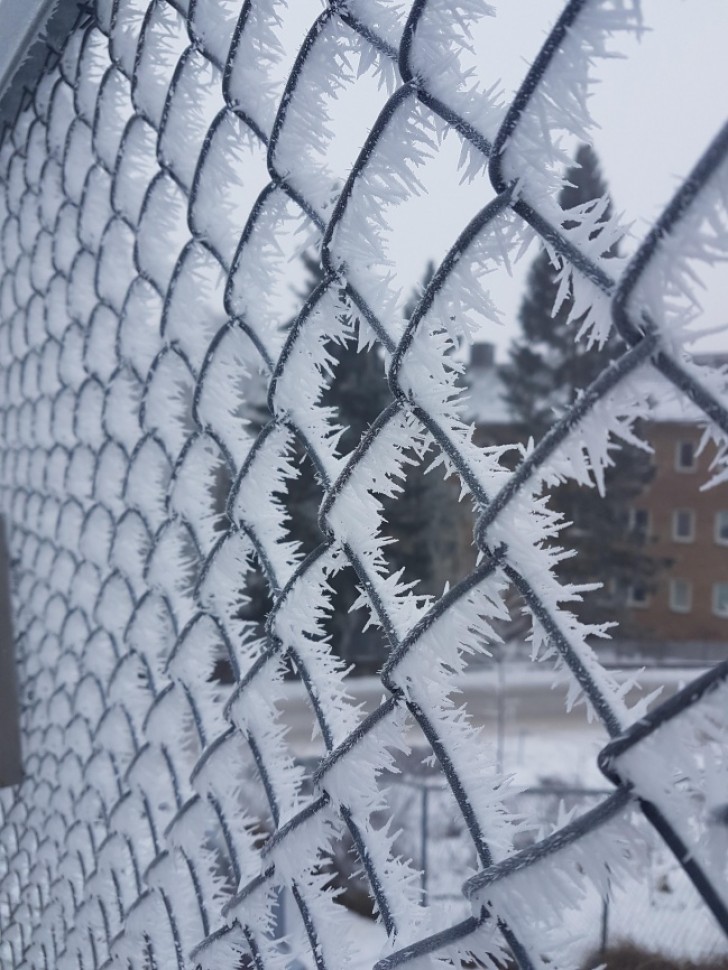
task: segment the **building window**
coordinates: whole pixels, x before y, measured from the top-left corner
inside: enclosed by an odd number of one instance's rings
[[[640,536],[648,536],[650,525],[650,515],[648,509],[630,508],[629,527],[631,532]]]
[[[728,618],[728,582],[713,583],[713,613],[717,616]]]
[[[643,608],[647,607],[649,599],[647,588],[640,584],[629,585],[627,592],[627,602],[628,606],[638,608]]]
[[[675,459],[675,467],[677,471],[687,472],[694,471],[697,466],[694,443],[690,441],[679,441],[676,446]]]
[[[669,598],[670,608],[673,612],[684,613],[690,612],[692,605],[692,585],[689,581],[682,579],[671,579],[669,589]]]
[[[722,510],[715,513],[715,542],[720,545],[728,545],[728,510]]]
[[[675,542],[692,542],[695,537],[695,512],[691,509],[675,509],[672,515],[672,537]]]

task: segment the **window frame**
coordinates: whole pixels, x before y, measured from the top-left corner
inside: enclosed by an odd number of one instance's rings
[[[649,590],[643,586],[637,586],[630,584],[627,588],[627,604],[630,608],[643,609],[647,608],[650,603],[650,597]],[[635,589],[642,589],[644,592],[644,599],[638,599],[634,597]]]
[[[669,607],[672,612],[680,614],[689,614],[693,608],[693,585],[691,581],[683,578],[671,578],[669,582],[669,591],[668,595],[669,603]],[[683,584],[687,592],[687,605],[683,606],[678,603],[674,595],[679,583]]]
[[[713,583],[712,590],[712,611],[714,616],[726,619],[728,619],[728,582],[722,581]],[[725,587],[725,610],[721,611],[718,607],[719,599],[719,592],[720,587]]]
[[[697,467],[697,459],[695,443],[691,440],[679,439],[676,443],[674,458],[674,468],[676,472],[688,474],[696,471]],[[692,463],[688,465],[683,464],[681,460],[683,446],[690,446],[692,455]]]
[[[723,546],[728,546],[728,509],[722,509],[715,512],[714,523],[714,541],[716,545]],[[721,526],[720,524],[722,515],[725,519],[725,526],[726,534],[724,538],[721,534]]]
[[[673,542],[684,544],[692,543],[695,541],[696,527],[696,514],[694,509],[681,507],[672,510],[671,521],[671,537]],[[690,527],[690,535],[680,535],[677,528],[677,524],[679,517],[682,513],[687,513],[689,517]]]
[[[652,519],[650,510],[646,508],[640,508],[630,507],[629,512],[629,519],[628,523],[630,533],[648,536],[651,534]],[[645,521],[643,526],[639,525],[637,521],[638,514],[645,516]]]

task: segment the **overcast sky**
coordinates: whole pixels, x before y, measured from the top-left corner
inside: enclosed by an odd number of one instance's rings
[[[646,31],[640,39],[621,35],[624,58],[599,62],[600,83],[593,88],[592,114],[601,127],[594,132],[594,144],[615,206],[634,227],[629,249],[634,248],[728,115],[728,0],[641,0]],[[563,0],[492,0],[502,24],[488,59],[488,71],[501,78],[508,92],[518,85],[553,19],[563,7]],[[501,357],[517,329],[515,320],[530,256],[518,266],[515,280],[491,278],[495,301],[505,313],[507,322],[503,328],[491,327],[482,337],[494,341]],[[442,205],[442,198],[430,202],[419,198],[423,224],[434,217],[443,237],[451,238],[462,226],[462,204]],[[721,324],[728,319],[728,273],[721,269],[705,297],[706,320]],[[42,5],[18,0],[0,0],[0,62],[9,38],[18,34],[15,19]],[[430,232],[420,231],[416,213],[410,228],[413,246],[422,249]],[[704,339],[700,349],[725,349],[725,336]],[[464,200],[466,211],[477,211],[479,204]]]
[[[594,86],[591,102],[592,115],[600,127],[594,131],[593,142],[616,210],[634,227],[622,251],[632,252],[728,117],[728,0],[641,0],[646,30],[640,38],[620,34],[619,48],[624,57],[598,63],[599,83]],[[558,0],[539,0],[538,24],[532,23],[533,0],[501,0],[496,4],[514,28],[498,34],[497,68],[507,73],[505,88],[518,84],[533,56],[547,28],[564,5]],[[482,337],[493,341],[501,358],[517,330],[516,316],[523,289],[523,280],[533,256],[529,254],[516,268],[514,281],[497,274],[490,278],[491,291],[506,317],[505,327],[490,326]],[[705,320],[713,324],[728,323],[728,274],[725,265],[712,274],[704,302]],[[694,350],[728,350],[725,334],[702,339]],[[460,214],[440,205],[438,212],[439,224],[447,231],[449,218],[455,227]]]
[[[633,226],[634,242],[627,242],[630,249],[641,239],[728,116],[728,0],[642,0],[644,23],[650,29],[640,39],[624,37],[624,59],[599,63],[600,84],[595,86],[591,104],[592,114],[600,127],[594,134],[594,145],[615,206]],[[728,268],[724,265],[712,280],[705,301],[706,318],[717,323],[728,323]],[[517,288],[504,283],[498,300],[509,315],[512,324],[492,333],[501,354],[516,330]],[[701,340],[700,349],[728,350],[726,334]]]

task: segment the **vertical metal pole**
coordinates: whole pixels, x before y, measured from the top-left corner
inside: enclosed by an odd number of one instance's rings
[[[428,831],[428,788],[427,784],[423,784],[422,788],[421,803],[421,870],[422,874],[421,879],[422,901],[423,906],[427,906],[427,881],[428,875],[427,871],[428,867],[427,851]]]
[[[499,774],[503,772],[504,768],[504,744],[505,722],[505,691],[503,657],[503,652],[500,648],[498,651],[497,666],[498,679],[497,694],[497,738],[496,767]]]
[[[608,927],[609,909],[610,881],[608,877],[605,894],[602,900],[601,927],[600,944],[600,953],[605,954],[608,944]]]
[[[19,784],[23,778],[20,742],[19,709],[11,608],[9,560],[4,518],[0,517],[0,788]]]

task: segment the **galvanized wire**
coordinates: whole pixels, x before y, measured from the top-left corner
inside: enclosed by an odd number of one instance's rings
[[[355,960],[322,860],[339,839],[350,838],[387,936],[378,968],[475,955],[485,962],[509,950],[522,968],[546,965],[549,907],[539,888],[567,870],[593,885],[636,866],[638,836],[629,815],[641,806],[728,933],[726,870],[710,860],[724,826],[697,742],[725,740],[726,663],[650,715],[627,706],[619,683],[600,665],[552,570],[547,515],[538,534],[538,493],[575,453],[590,453],[595,422],[605,444],[620,419],[641,413],[640,388],[656,370],[702,411],[719,448],[728,433],[726,374],[688,361],[649,280],[683,272],[700,233],[710,258],[724,246],[728,127],[719,134],[621,276],[613,279],[588,234],[568,230],[556,203],[530,181],[517,140],[563,57],[599,34],[601,6],[630,22],[629,6],[574,0],[566,6],[508,110],[487,130],[428,74],[426,50],[456,18],[440,0],[415,0],[406,16],[380,2],[334,2],[313,18],[298,51],[287,51],[284,26],[300,10],[285,3],[115,0],[82,12],[62,51],[54,52],[5,133],[0,152],[1,207],[2,507],[9,529],[26,780],[0,795],[0,950],[4,967],[284,966],[301,956],[322,970]],[[612,314],[626,348],[511,474],[491,451],[478,449],[451,407],[454,392],[444,352],[451,308],[488,299],[467,283],[468,266],[499,265],[533,233]],[[522,593],[547,656],[616,738],[602,756],[615,793],[529,850],[512,852],[499,778],[471,726],[451,705],[455,671],[467,651],[480,650],[509,581]],[[445,136],[458,138],[473,170],[487,166],[493,197],[472,218],[443,258],[409,320],[398,319],[389,281],[366,276],[385,173],[407,185],[416,158]],[[423,453],[432,446],[474,499],[480,557],[475,569],[437,599],[416,598],[385,567],[377,497],[395,492],[408,448]],[[409,718],[417,723],[445,777],[473,843],[480,870],[463,887],[473,913],[463,921],[421,905],[419,876],[382,820],[382,787]],[[350,569],[389,645],[380,706],[363,717],[348,694],[345,668],[326,635],[333,576]],[[332,418],[321,402],[332,380],[325,346],[353,339],[350,319],[386,364],[392,399],[349,455],[339,452]],[[327,167],[326,102],[367,75],[392,92],[342,171]],[[289,662],[306,690],[326,754],[308,778],[287,742],[280,709]],[[303,448],[321,485],[320,546],[305,556],[289,541],[294,447]],[[301,238],[319,250],[323,279],[289,323],[275,301]],[[248,576],[263,575],[272,600],[263,635],[239,613]],[[243,384],[265,374],[269,414],[261,430],[246,424]],[[655,780],[663,738],[689,792],[687,815],[672,804],[667,766]],[[212,506],[222,470],[228,516]],[[221,658],[234,674],[231,687],[211,674]],[[296,905],[282,925],[281,889]]]

